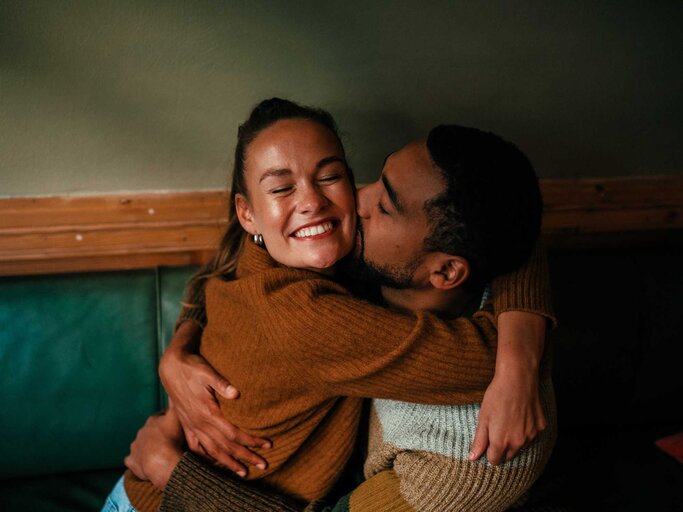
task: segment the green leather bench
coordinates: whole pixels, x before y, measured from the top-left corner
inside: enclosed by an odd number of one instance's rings
[[[164,268],[151,270],[5,278],[0,279],[0,485],[0,510],[59,511],[98,510],[122,470],[122,461],[138,427],[165,402],[156,371],[159,356],[170,339],[184,285],[194,268]],[[681,362],[683,351],[680,335],[683,330],[683,272],[683,243],[673,243],[626,249],[620,247],[556,251],[550,254],[552,283],[559,326],[551,335],[555,355],[554,378],[559,410],[559,439],[549,465],[520,512],[604,510],[682,510],[683,498],[683,466],[655,447],[654,440],[683,430]]]
[[[149,415],[163,407],[165,400],[157,375],[159,357],[171,336],[185,283],[195,269],[189,267],[78,274],[0,278],[0,285],[0,452],[0,510],[60,511],[65,510],[98,510],[123,469],[122,461],[137,430]]]

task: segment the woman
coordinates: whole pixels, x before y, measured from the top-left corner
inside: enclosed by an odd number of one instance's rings
[[[239,130],[231,195],[232,217],[206,289],[207,324],[202,340],[201,353],[222,373],[228,375],[242,393],[240,401],[221,403],[224,416],[251,434],[272,439],[268,469],[256,469],[249,475],[305,502],[324,496],[334,483],[351,452],[360,415],[362,397],[379,397],[444,404],[480,398],[492,375],[495,356],[489,343],[497,338],[491,312],[478,312],[470,319],[458,318],[446,321],[424,312],[413,318],[352,298],[346,288],[331,278],[335,263],[352,249],[355,238],[355,210],[353,182],[334,123],[328,114],[280,100],[269,100],[258,105]],[[156,495],[152,486],[127,474],[125,488],[137,509],[154,509]],[[472,370],[455,375],[448,372],[430,372],[424,361],[449,366],[465,358],[473,361]],[[255,242],[246,242],[247,232]]]

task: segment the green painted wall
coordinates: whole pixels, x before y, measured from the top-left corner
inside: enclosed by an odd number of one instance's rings
[[[414,1],[374,1],[303,2],[139,0],[70,1],[4,0],[0,4],[0,196],[152,190],[206,189],[226,186],[237,125],[260,98],[277,95],[328,108],[335,115],[345,135],[348,154],[361,182],[376,178],[386,153],[423,134],[437,122],[459,122],[499,132],[527,151],[542,177],[572,177],[683,173],[683,2]]]

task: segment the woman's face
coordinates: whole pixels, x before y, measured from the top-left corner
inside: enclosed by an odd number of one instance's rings
[[[239,220],[246,231],[252,234],[261,233],[267,249],[273,259],[286,266],[319,270],[329,269],[352,250],[355,239],[355,192],[351,184],[342,148],[332,132],[315,122],[302,119],[288,119],[279,121],[259,133],[246,149],[245,162],[245,180],[249,197],[236,194],[236,207]]]

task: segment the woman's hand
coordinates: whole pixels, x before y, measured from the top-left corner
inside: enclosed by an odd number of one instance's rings
[[[192,451],[212,459],[241,476],[246,476],[246,468],[244,464],[250,464],[265,470],[267,463],[262,457],[247,448],[270,448],[270,441],[257,438],[243,432],[223,418],[216,397],[216,393],[227,399],[237,399],[240,393],[225,379],[218,375],[205,359],[197,353],[201,336],[201,327],[194,322],[188,321],[181,324],[160,361],[159,372],[160,378],[183,429],[189,446]]]
[[[512,460],[519,451],[533,441],[546,427],[546,421],[541,402],[538,379],[530,375],[524,376],[521,371],[519,375],[509,375],[501,376],[497,373],[485,393],[480,410],[477,429],[468,458],[472,460],[479,459],[485,452],[489,462],[495,465]]]
[[[484,396],[480,410],[477,431],[468,455],[468,460],[476,460],[485,453],[490,463],[496,465],[510,460],[523,448],[533,441],[546,427],[546,420],[541,401],[539,381],[539,366],[544,347],[546,323],[546,318],[536,314],[514,311],[500,313],[498,321],[499,337],[495,375]]]
[[[167,483],[173,470],[181,458],[183,451],[183,432],[176,416],[171,411],[150,417],[139,431],[130,447],[130,454],[124,459],[124,463],[138,478],[151,481],[158,488],[163,490]]]

